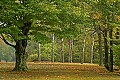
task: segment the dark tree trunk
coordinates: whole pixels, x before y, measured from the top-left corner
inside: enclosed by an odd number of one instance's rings
[[[113,31],[111,27],[109,34],[110,40],[110,58],[109,71],[112,72],[113,72],[113,49],[112,51],[113,44],[112,37],[112,33]]]
[[[104,29],[104,47],[105,55],[104,64],[105,68],[109,70],[108,59],[108,46],[107,33],[107,29]]]
[[[12,70],[17,71],[27,71],[28,70],[26,62],[27,58],[28,55],[27,55],[25,51],[27,43],[27,40],[18,40],[16,43],[15,49],[16,51],[15,56],[16,54],[16,61],[15,68]]]

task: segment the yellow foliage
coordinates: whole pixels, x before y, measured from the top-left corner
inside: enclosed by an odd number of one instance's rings
[[[94,13],[93,15],[93,19],[97,19],[97,20],[101,18],[101,14],[99,13]]]
[[[117,21],[119,21],[120,23],[120,16],[117,16]]]

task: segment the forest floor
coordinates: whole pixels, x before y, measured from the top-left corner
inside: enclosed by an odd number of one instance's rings
[[[100,66],[99,66],[96,64],[88,64],[72,63],[51,63],[45,62],[41,63],[35,62],[37,63],[32,62],[28,62],[28,65],[29,71],[25,72],[16,72],[14,71],[13,73],[12,69],[14,68],[14,64],[16,64],[14,62],[10,62],[4,63],[6,62],[0,62],[0,80],[120,80],[120,71],[118,71],[111,73],[107,71],[104,67]]]

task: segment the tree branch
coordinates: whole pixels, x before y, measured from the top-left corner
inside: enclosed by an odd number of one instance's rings
[[[0,35],[3,37],[0,37],[6,44],[15,48],[15,45],[10,44],[5,38],[3,34]]]

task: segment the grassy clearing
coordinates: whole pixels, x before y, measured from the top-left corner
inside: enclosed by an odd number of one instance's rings
[[[72,63],[28,63],[28,66],[30,70],[26,72],[14,72],[10,71],[14,68],[14,63],[0,63],[0,80],[120,80],[120,74],[118,73],[110,73],[103,67],[97,66],[99,65],[87,64],[83,64],[83,65],[75,63],[76,64]]]

